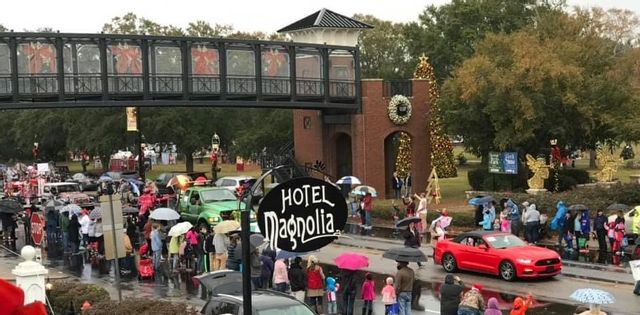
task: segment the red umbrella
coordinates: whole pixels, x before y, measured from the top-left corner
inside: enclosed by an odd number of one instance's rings
[[[358,270],[369,266],[369,260],[366,256],[356,253],[351,253],[347,252],[340,255],[334,259],[336,266],[341,269],[354,270]]]

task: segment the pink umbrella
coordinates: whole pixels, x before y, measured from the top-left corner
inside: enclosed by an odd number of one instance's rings
[[[336,266],[341,269],[354,270],[358,270],[369,266],[369,260],[366,256],[356,253],[351,253],[347,252],[340,255],[334,259]]]

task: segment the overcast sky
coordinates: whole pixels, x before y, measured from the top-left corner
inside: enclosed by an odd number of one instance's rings
[[[131,12],[163,24],[171,24],[185,28],[190,21],[203,20],[211,23],[232,24],[237,30],[272,32],[324,7],[348,16],[358,13],[371,14],[380,18],[397,22],[415,21],[419,13],[429,4],[439,5],[450,1],[445,0],[269,0],[101,0],[1,0],[0,24],[16,31],[34,30],[40,27],[49,27],[66,33],[79,32],[90,33],[99,31],[104,23],[109,22],[112,17]],[[628,9],[640,14],[640,0],[568,0],[569,5],[612,7]]]

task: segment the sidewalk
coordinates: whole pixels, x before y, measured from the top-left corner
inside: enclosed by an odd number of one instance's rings
[[[564,276],[590,280],[599,281],[617,284],[635,284],[631,275],[630,269],[620,267],[603,265],[598,267],[597,272],[594,269],[594,264],[581,263],[567,260],[563,260],[563,266],[562,275]],[[369,250],[384,251],[392,247],[400,247],[404,245],[402,240],[398,240],[379,238],[368,236],[361,236],[349,234],[333,242],[333,244],[338,245],[365,249]],[[433,258],[433,246],[424,244],[423,249],[429,248],[425,252],[429,257]]]
[[[19,264],[25,260],[21,258],[9,253],[5,250],[0,248],[0,278],[11,282],[15,281],[15,276],[10,272]],[[64,279],[69,277],[69,275],[57,269],[49,268],[49,273],[46,278],[51,280],[58,279]]]

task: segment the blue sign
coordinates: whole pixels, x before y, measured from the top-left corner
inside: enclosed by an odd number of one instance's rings
[[[506,174],[518,174],[518,156],[517,152],[490,152],[489,157],[489,173]]]
[[[518,156],[517,152],[503,152],[501,156],[503,168],[503,172],[506,174],[518,174]]]

